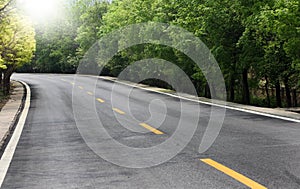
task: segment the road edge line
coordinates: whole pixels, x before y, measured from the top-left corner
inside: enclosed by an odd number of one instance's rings
[[[14,154],[21,135],[23,130],[28,113],[30,105],[31,93],[30,87],[24,82],[22,81],[18,81],[21,83],[25,86],[26,90],[26,97],[23,110],[18,121],[14,131],[4,151],[0,160],[0,188],[1,188],[5,178],[11,162]]]
[[[105,78],[102,76],[94,76],[92,75],[88,77],[96,77],[103,80],[112,81],[112,82],[121,84],[129,86],[143,90],[165,95],[181,99],[207,105],[223,108],[232,110],[237,111],[239,111],[263,116],[277,119],[294,122],[299,123],[300,123],[300,120],[283,116],[276,115],[268,113],[265,113],[257,111],[239,108],[237,107],[228,106],[225,101],[225,105],[216,104],[214,103],[197,100],[191,99],[184,97],[171,94],[153,90],[130,84],[115,80],[107,78]],[[81,75],[84,76],[88,76],[86,75]]]

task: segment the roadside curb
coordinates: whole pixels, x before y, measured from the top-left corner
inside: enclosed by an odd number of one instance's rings
[[[30,106],[31,92],[29,86],[25,83],[21,81],[18,82],[23,86],[23,96],[21,102],[21,104],[17,112],[18,112],[13,120],[12,125],[14,129],[9,136],[9,141],[7,138],[7,144],[3,150],[4,151],[1,157],[0,162],[0,188],[1,188],[12,159],[18,143],[23,130],[28,113]]]
[[[82,76],[93,77],[108,81],[133,87],[148,91],[166,95],[184,100],[186,100],[196,102],[207,105],[212,106],[224,108],[231,110],[240,111],[254,114],[273,118],[278,119],[300,123],[300,114],[298,113],[286,111],[278,108],[269,108],[259,107],[248,105],[239,104],[231,102],[226,102],[218,100],[213,100],[202,97],[198,97],[182,93],[179,94],[174,91],[156,87],[152,87],[148,85],[143,84],[139,84],[128,81],[120,80],[119,79],[115,77],[102,76],[84,75],[80,75]]]
[[[0,157],[1,157],[6,147],[18,121],[21,113],[23,109],[26,96],[26,87],[20,82],[16,81],[12,81],[12,82],[15,87],[11,95],[9,100],[5,105],[0,112]]]

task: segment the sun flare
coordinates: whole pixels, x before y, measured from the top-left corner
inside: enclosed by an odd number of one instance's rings
[[[59,0],[19,0],[19,4],[26,13],[27,14],[34,20],[36,21],[47,20],[52,18],[56,16],[60,8],[59,5]]]

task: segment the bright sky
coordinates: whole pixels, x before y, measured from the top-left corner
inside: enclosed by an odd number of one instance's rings
[[[52,18],[57,16],[61,7],[60,0],[18,0],[18,4],[20,7],[20,8],[24,10],[26,14],[30,16],[33,21],[44,21],[52,19]]]

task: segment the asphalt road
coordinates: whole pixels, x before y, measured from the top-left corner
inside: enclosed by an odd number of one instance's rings
[[[248,181],[244,179],[244,183],[237,181],[230,170],[234,170],[254,182],[268,188],[300,188],[300,127],[298,123],[232,110],[227,110],[222,130],[211,148],[201,155],[198,150],[201,139],[206,129],[210,114],[210,106],[200,104],[200,112],[195,112],[196,102],[180,101],[176,98],[138,89],[132,90],[128,99],[125,91],[128,90],[128,86],[98,79],[96,88],[91,77],[79,77],[74,83],[74,76],[68,75],[15,74],[12,78],[24,81],[30,86],[32,94],[31,103],[25,126],[10,166],[1,188],[149,188],[245,188]],[[78,122],[85,123],[88,131],[100,120],[106,130],[113,139],[127,146],[134,148],[147,148],[159,145],[174,134],[179,121],[186,125],[187,130],[192,129],[189,123],[199,117],[197,130],[187,146],[173,158],[166,162],[149,168],[128,168],[119,166],[105,160],[89,147],[77,126]],[[103,139],[97,139],[102,154],[109,154],[108,157],[133,163],[141,161],[140,157],[129,154],[121,150],[110,148],[101,144],[109,144]],[[91,119],[88,114],[93,111],[97,113],[99,120]],[[222,172],[216,169],[216,162],[231,169],[224,168]],[[150,155],[147,161],[155,163],[156,157]],[[212,160],[213,164],[205,163],[207,159]],[[94,102],[95,106],[90,108],[90,102]],[[186,115],[183,120],[179,119],[182,114]],[[182,140],[186,136],[182,133]],[[165,117],[160,116],[166,113]]]

